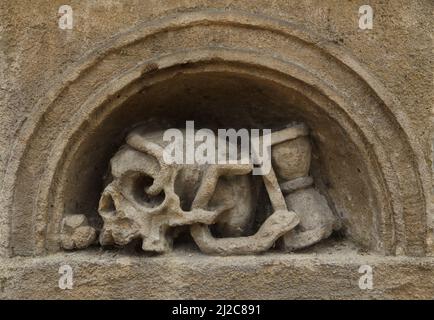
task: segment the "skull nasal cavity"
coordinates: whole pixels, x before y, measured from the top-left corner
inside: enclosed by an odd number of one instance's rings
[[[107,194],[103,194],[100,201],[99,210],[103,212],[113,212],[116,210],[112,196],[108,193]]]

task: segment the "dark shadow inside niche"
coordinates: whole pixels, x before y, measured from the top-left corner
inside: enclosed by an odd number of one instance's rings
[[[331,118],[318,106],[298,92],[271,81],[231,73],[215,72],[206,72],[194,74],[179,74],[167,80],[146,88],[135,94],[103,120],[102,124],[96,128],[75,154],[68,171],[67,182],[64,194],[64,206],[66,214],[84,213],[88,216],[91,224],[100,229],[101,223],[97,210],[99,198],[108,178],[110,159],[124,142],[126,135],[135,127],[142,124],[161,129],[173,127],[184,128],[186,120],[195,120],[195,129],[206,128],[216,130],[220,128],[281,129],[291,122],[304,122],[311,130],[310,138],[312,143],[312,162],[310,172],[314,179],[316,188],[327,197],[329,204],[342,221],[345,237],[365,247],[376,248],[377,230],[377,218],[380,207],[369,180],[366,165],[360,155],[359,151],[339,124]],[[267,206],[265,199],[260,206]]]

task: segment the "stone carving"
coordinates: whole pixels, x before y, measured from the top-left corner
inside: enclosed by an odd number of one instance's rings
[[[95,242],[96,238],[96,232],[94,228],[88,225],[88,222],[86,216],[81,214],[77,214],[64,217],[61,228],[61,246],[65,249],[80,249],[85,248]]]
[[[104,225],[100,235],[100,243],[104,245],[113,244],[124,245],[136,238],[142,238],[142,248],[147,251],[164,252],[170,250],[172,244],[171,227],[190,225],[196,223],[213,224],[220,215],[225,213],[225,223],[228,227],[222,226],[229,233],[237,234],[237,229],[241,230],[248,222],[250,210],[248,199],[241,199],[242,191],[246,182],[246,178],[241,178],[230,184],[234,191],[239,190],[239,194],[233,197],[220,188],[216,189],[216,185],[219,175],[230,176],[245,175],[251,170],[250,166],[243,165],[217,166],[210,165],[205,171],[196,165],[167,165],[163,159],[163,149],[165,143],[162,139],[162,132],[146,134],[139,129],[134,131],[128,136],[126,145],[111,159],[111,173],[114,179],[105,189],[101,198],[99,206],[99,212],[104,221]],[[213,209],[207,207],[211,197],[215,192],[214,202],[219,204]],[[197,188],[196,197],[192,196]],[[188,211],[182,208],[188,207]]]
[[[313,180],[309,175],[311,152],[307,126],[301,124],[295,124],[271,134],[271,152],[272,168],[268,174],[261,176],[252,176],[253,164],[167,164],[163,158],[163,151],[167,144],[163,139],[163,131],[147,132],[145,127],[136,128],[128,136],[125,143],[111,160],[111,181],[105,188],[100,199],[98,211],[104,222],[98,241],[103,245],[125,245],[136,239],[142,239],[142,250],[161,253],[170,251],[180,227],[189,226],[190,234],[202,252],[212,254],[227,255],[260,253],[270,249],[281,238],[284,251],[291,251],[309,246],[329,236],[339,225],[323,196],[313,188]],[[86,243],[73,238],[78,229],[72,233],[68,231],[62,244],[65,249],[80,248]],[[267,210],[257,205],[263,200],[259,195],[261,188],[265,188],[272,210]],[[255,224],[258,216],[263,218],[255,233]],[[67,217],[64,224],[69,225],[72,218]]]
[[[255,235],[248,237],[215,239],[210,233],[208,227],[202,224],[192,224],[191,231],[193,238],[203,252],[223,255],[234,254],[246,254],[257,253],[268,250],[279,237],[283,235],[283,247],[287,251],[304,248],[330,236],[333,230],[337,230],[341,226],[329,207],[325,198],[316,190],[312,186],[313,180],[309,175],[311,151],[307,128],[302,124],[292,126],[286,129],[272,133],[271,141],[272,147],[271,152],[273,168],[269,174],[264,176],[264,183],[273,208],[275,212],[269,216]]]
[[[285,196],[286,205],[297,213],[300,218],[300,223],[292,230],[284,235],[283,240],[285,250],[291,251],[309,246],[317,242],[330,236],[332,231],[340,228],[339,220],[337,220],[330,209],[324,196],[312,187],[313,183],[313,179],[308,175],[311,161],[311,148],[309,140],[306,136],[300,136],[296,138],[279,143],[272,148],[272,156],[273,166],[281,182],[280,187]]]

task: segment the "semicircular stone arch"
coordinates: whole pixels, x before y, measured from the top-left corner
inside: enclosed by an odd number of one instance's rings
[[[191,81],[197,85],[213,76],[245,80],[251,87],[268,89],[264,96],[271,99],[275,96],[291,105],[299,105],[297,112],[314,128],[319,123],[317,139],[321,150],[354,150],[366,176],[362,178],[367,203],[360,211],[350,207],[351,197],[356,197],[356,189],[345,192],[345,187],[337,187],[336,194],[338,205],[348,215],[350,234],[359,242],[380,252],[414,255],[423,255],[426,249],[428,216],[426,206],[428,183],[423,174],[427,169],[417,143],[411,140],[406,122],[395,110],[396,101],[347,53],[341,52],[338,47],[289,23],[265,17],[238,12],[214,11],[197,11],[153,21],[115,37],[80,61],[67,72],[62,83],[49,92],[26,122],[12,151],[6,176],[2,201],[11,220],[10,229],[1,231],[2,242],[12,248],[11,254],[28,255],[52,252],[58,249],[60,220],[71,199],[71,172],[83,170],[77,163],[94,133],[103,127],[106,134],[111,129],[109,119],[140,93],[146,99],[147,90],[157,98],[158,92],[173,85]],[[332,165],[332,159],[324,170],[330,170],[333,184],[345,183],[345,177],[339,174],[337,167],[345,164]],[[346,144],[326,139],[331,130],[340,131],[339,135]],[[353,226],[364,219],[368,219],[368,230],[358,229]],[[229,90],[232,85],[228,82],[218,90]],[[362,238],[366,231],[372,241]]]

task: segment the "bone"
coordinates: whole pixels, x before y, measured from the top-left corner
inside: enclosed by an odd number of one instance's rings
[[[210,254],[216,254],[224,256],[229,255],[237,255],[256,254],[266,251],[271,248],[277,239],[294,228],[299,222],[299,217],[294,211],[278,210],[273,213],[263,224],[255,235],[246,237],[228,238],[214,238],[207,225],[195,224],[190,227],[191,233],[196,243],[203,252]]]

